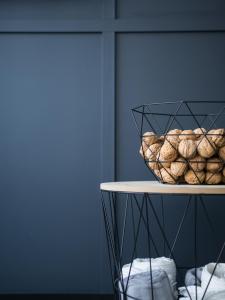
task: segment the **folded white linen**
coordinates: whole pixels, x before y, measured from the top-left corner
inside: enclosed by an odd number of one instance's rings
[[[208,263],[203,269],[201,277],[201,287],[204,289],[206,289],[207,285],[209,284],[207,291],[211,291],[216,292],[221,291],[225,291],[225,263],[220,263],[216,266],[216,264],[214,263]],[[213,274],[213,271],[215,268],[215,272]],[[210,284],[209,282],[210,278],[211,278]]]
[[[190,269],[186,272],[185,279],[185,285],[188,286],[192,286],[196,284],[198,286],[202,285],[201,284],[201,276],[203,268],[204,267],[200,267],[195,270],[195,268]],[[195,274],[196,276],[198,278],[195,278]]]
[[[169,279],[170,284],[173,291],[175,295],[177,294],[176,285],[176,266],[174,260],[164,257],[159,257],[157,258],[151,258],[151,264],[152,270],[161,270],[165,271]],[[123,279],[127,278],[129,276],[137,274],[144,272],[150,272],[150,259],[148,258],[138,258],[133,260],[133,263],[131,267],[131,264],[124,265],[122,269],[122,273]]]
[[[211,292],[208,294],[209,295],[205,297],[204,300],[224,300],[225,298],[225,291],[220,291],[218,292]]]
[[[200,286],[197,286],[197,300],[201,300],[205,293],[204,300],[225,300],[225,264],[223,263],[219,263],[216,267],[216,263],[209,263],[204,267],[202,271],[201,276]],[[179,288],[179,292],[182,297],[184,297],[180,299],[196,299],[196,289],[195,285],[191,285],[193,286],[188,286],[187,288],[183,287]],[[188,289],[190,296],[188,294],[187,290]]]
[[[152,277],[149,272],[144,272],[133,274],[130,277],[123,280],[123,289],[121,283],[119,283],[119,287],[121,294],[121,300],[126,299],[151,300],[175,300],[175,297],[170,285],[168,277],[165,271],[161,270],[152,270]],[[126,294],[126,298],[123,293],[124,292]],[[125,290],[126,288],[127,286],[127,290]]]
[[[185,287],[181,287],[177,290],[179,290],[179,294],[185,299],[190,299],[195,300],[196,298],[196,286],[192,285],[194,286],[188,286],[187,288]],[[200,300],[202,297],[204,293],[204,291],[201,287],[197,286],[197,299]],[[187,291],[188,288],[188,292]],[[189,292],[189,294],[187,293]],[[188,295],[190,294],[190,296]]]
[[[225,298],[225,293],[224,291],[214,292],[211,291],[211,292],[206,293],[206,294],[203,299],[206,300],[224,300]],[[186,300],[191,298],[188,296],[184,296],[179,298],[181,300],[181,299]],[[202,300],[203,294],[200,299],[199,294],[197,300]],[[194,300],[197,298],[194,298],[195,294],[191,296],[192,298],[192,300]]]

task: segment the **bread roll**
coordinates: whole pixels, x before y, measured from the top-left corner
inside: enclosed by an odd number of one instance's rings
[[[139,151],[140,155],[144,158],[146,152],[148,148],[148,147],[145,142],[142,142],[142,144]]]
[[[225,129],[223,128],[219,129],[214,129],[210,130],[207,134],[213,142],[217,147],[223,147],[221,146],[225,145]]]
[[[145,154],[146,159],[151,160],[156,160],[156,156],[160,149],[162,145],[160,143],[156,143],[151,145],[150,145],[146,151]]]
[[[192,158],[189,162],[190,169],[194,170],[195,171],[201,171],[205,168],[206,164],[206,159],[197,154],[196,156]]]
[[[171,142],[165,141],[163,145],[160,150],[159,154],[160,156],[160,160],[165,161],[170,161],[170,162],[175,160],[177,156],[177,151],[174,146],[169,143]]]
[[[191,171],[193,170],[188,170],[185,175],[184,177],[186,182],[189,184],[200,184],[204,182],[205,177],[205,173],[204,171],[196,172]]]
[[[207,160],[207,162],[206,167],[207,171],[212,172],[212,173],[219,172],[221,171],[223,167],[223,163],[220,158],[215,157],[213,157]]]
[[[181,156],[188,159],[189,158],[191,158],[195,156],[197,147],[196,144],[196,142],[192,140],[181,140],[180,144],[179,142],[178,150]]]
[[[210,184],[219,184],[222,180],[222,174],[218,172],[217,173],[207,172],[206,171],[205,182],[205,183]]]
[[[148,161],[148,165],[150,169],[159,169],[159,163],[157,161],[156,157],[161,147],[161,144],[159,143],[155,143],[150,146],[146,152],[146,157]]]
[[[175,184],[177,182],[178,178],[178,177],[171,174],[171,172],[170,168],[162,168],[160,171],[162,179],[162,181],[166,183]]]
[[[225,167],[224,167],[222,172],[224,177],[225,177]]]
[[[204,137],[205,132],[206,134],[206,129],[204,128],[197,128],[193,131],[195,134],[197,139]]]
[[[179,138],[181,140],[196,140],[196,136],[194,132],[191,130],[183,130],[180,135]]]
[[[225,162],[225,146],[224,146],[220,148],[219,151],[219,155],[221,159]]]
[[[177,160],[171,163],[171,174],[175,176],[182,176],[186,170],[187,168],[187,163],[184,158],[180,157]]]
[[[168,132],[165,137],[165,141],[169,141],[170,142],[176,147],[178,146],[179,140],[179,136],[182,131],[183,130],[178,129],[174,129],[169,131]]]
[[[158,139],[154,132],[146,132],[143,134],[142,141],[145,142],[146,145],[149,146],[157,142]]]
[[[197,150],[200,155],[201,156],[205,158],[209,158],[213,156],[214,155],[216,151],[216,147],[214,143],[207,137],[203,137],[197,144]]]

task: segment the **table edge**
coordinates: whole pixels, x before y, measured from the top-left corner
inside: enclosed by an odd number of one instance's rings
[[[100,190],[103,191],[113,192],[130,193],[138,193],[161,194],[181,194],[186,195],[184,194],[215,195],[225,195],[225,185],[195,185],[183,184],[181,185],[163,184],[156,181],[121,181],[119,182],[105,182],[100,184]],[[143,185],[138,187],[138,184]],[[150,186],[148,186],[148,182]]]

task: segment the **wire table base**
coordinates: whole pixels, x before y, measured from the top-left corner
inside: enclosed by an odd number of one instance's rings
[[[213,186],[211,187],[179,185],[175,186],[167,185],[156,182],[118,182],[116,183],[107,183],[101,184],[101,195],[102,205],[108,250],[110,268],[112,283],[114,289],[115,299],[139,299],[128,294],[128,287],[131,274],[132,263],[135,258],[142,257],[146,257],[150,258],[164,256],[168,257],[174,260],[177,268],[178,282],[183,284],[190,299],[200,300],[197,295],[197,269],[201,264],[206,263],[202,257],[201,253],[210,252],[210,259],[215,262],[215,266],[201,299],[205,299],[211,280],[215,272],[217,265],[224,259],[225,237],[224,233],[219,231],[212,218],[211,206],[217,204],[209,195],[225,196],[225,186]],[[196,294],[194,299],[191,296],[187,287],[183,281],[183,276],[185,271],[193,267],[195,271],[195,278]],[[123,265],[131,262],[129,273],[125,283],[122,269]],[[152,281],[152,267],[150,262],[150,278]],[[152,287],[151,292],[151,299],[154,300],[154,293]],[[202,241],[204,237],[205,246]],[[175,208],[171,210],[171,205]],[[220,201],[218,205],[222,205]]]

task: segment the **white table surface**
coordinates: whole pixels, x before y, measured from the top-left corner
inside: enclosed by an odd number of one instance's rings
[[[219,194],[225,194],[225,184],[221,185],[200,185],[178,184],[180,185],[165,184],[155,181],[129,181],[125,182],[109,182],[100,184],[100,189],[103,191],[119,192],[132,193],[150,193],[155,194],[153,193],[162,194],[209,194],[207,195],[214,194],[212,195]]]

